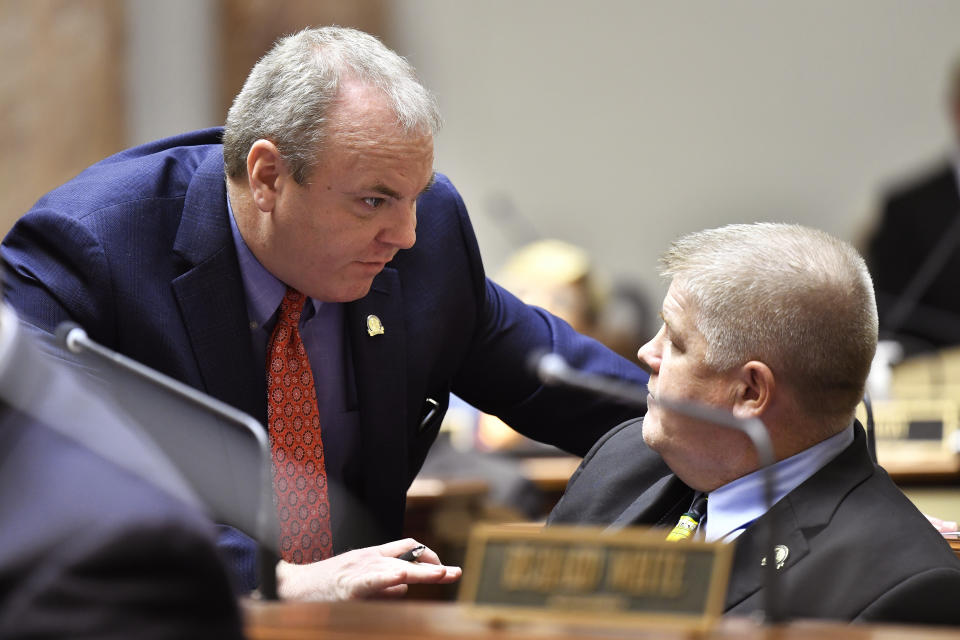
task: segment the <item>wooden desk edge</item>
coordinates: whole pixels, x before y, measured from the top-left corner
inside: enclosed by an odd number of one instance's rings
[[[458,603],[408,600],[390,601],[356,601],[331,603],[270,602],[247,599],[240,601],[248,640],[304,639],[318,637],[353,638],[386,637],[399,640],[414,639],[464,638],[505,640],[548,637],[558,640],[571,640],[612,637],[610,629],[545,623],[499,623],[474,619],[467,615],[465,607]],[[855,625],[815,620],[797,620],[772,628],[764,627],[749,617],[728,617],[720,619],[712,630],[692,635],[689,631],[665,629],[657,626],[626,628],[631,637],[640,639],[687,640],[691,638],[733,640],[768,640],[772,637],[782,640],[883,640],[902,637],[931,640],[957,639],[959,628],[889,625]]]

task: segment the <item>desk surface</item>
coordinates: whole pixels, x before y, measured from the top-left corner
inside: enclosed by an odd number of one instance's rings
[[[505,640],[543,638],[562,640],[580,640],[594,638],[624,638],[671,640],[690,640],[695,638],[725,640],[888,640],[907,638],[914,640],[942,640],[960,638],[960,629],[929,627],[869,626],[837,624],[814,621],[796,621],[778,627],[766,628],[747,618],[723,618],[712,631],[700,633],[660,628],[603,629],[545,624],[494,624],[470,618],[460,604],[417,601],[366,601],[331,603],[273,603],[248,600],[243,603],[246,635],[251,640],[294,640],[323,637],[344,640],[377,637],[405,640],[441,638],[489,639]]]

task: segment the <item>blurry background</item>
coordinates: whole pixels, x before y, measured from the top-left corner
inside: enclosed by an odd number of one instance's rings
[[[446,123],[437,143],[436,168],[452,177],[470,209],[489,271],[494,274],[516,247],[543,235],[582,245],[609,278],[636,277],[657,304],[663,289],[655,273],[657,256],[678,233],[734,221],[779,220],[802,222],[857,242],[871,223],[872,200],[886,181],[912,171],[947,150],[951,136],[942,104],[948,62],[960,49],[960,3],[950,0],[783,0],[668,1],[664,0],[487,0],[480,2],[433,0],[0,0],[0,46],[5,64],[0,76],[0,128],[4,152],[0,164],[0,226],[3,232],[44,192],[109,153],[153,138],[222,123],[228,105],[250,67],[278,35],[312,24],[337,23],[366,29],[409,58],[439,99]]]

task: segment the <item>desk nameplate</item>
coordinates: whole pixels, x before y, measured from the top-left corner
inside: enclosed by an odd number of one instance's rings
[[[495,619],[538,620],[595,625],[615,625],[650,623],[704,630],[721,615],[734,546],[693,541],[666,542],[665,531],[634,528],[611,532],[592,527],[554,527],[539,529],[478,525],[471,533],[459,600],[472,614]]]
[[[960,467],[957,451],[960,438],[960,409],[955,401],[944,399],[910,399],[898,400],[874,401],[873,406],[877,456],[880,464],[891,474],[920,476],[934,474],[955,474]],[[866,413],[862,404],[857,408],[857,418],[865,425]]]

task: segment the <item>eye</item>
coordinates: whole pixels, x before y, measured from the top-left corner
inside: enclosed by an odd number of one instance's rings
[[[371,208],[376,209],[380,207],[385,201],[385,198],[377,197],[366,197],[368,198],[363,198],[363,202]]]
[[[682,353],[683,349],[682,345],[677,341],[671,337],[670,333],[665,333],[664,338],[665,343],[670,346],[671,350],[676,351]]]

